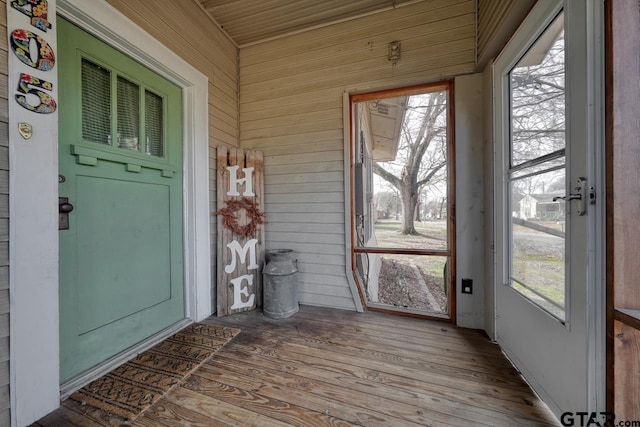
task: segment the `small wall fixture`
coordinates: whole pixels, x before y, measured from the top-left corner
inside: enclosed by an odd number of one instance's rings
[[[401,42],[399,41],[393,41],[388,44],[388,60],[392,62],[393,66],[394,64],[395,66],[400,59],[401,55]]]

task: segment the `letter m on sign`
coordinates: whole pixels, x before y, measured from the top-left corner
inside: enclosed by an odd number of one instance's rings
[[[264,262],[264,224],[259,224],[254,234],[247,236],[236,233],[252,220],[243,207],[233,212],[233,219],[218,215],[213,217],[217,222],[217,265],[215,303],[218,317],[234,313],[259,308],[262,304],[262,266]],[[215,212],[230,206],[229,202],[233,200],[251,199],[260,211],[264,212],[263,154],[257,151],[229,148],[221,146],[217,148],[216,176],[217,195]],[[231,227],[229,220],[233,223]]]

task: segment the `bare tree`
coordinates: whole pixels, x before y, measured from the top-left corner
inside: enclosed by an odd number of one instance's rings
[[[551,156],[552,160],[537,168],[541,170],[564,164],[564,152],[566,144],[565,121],[565,77],[564,36],[561,31],[543,57],[535,50],[529,56],[525,56],[510,74],[511,166],[527,165],[527,162],[540,159],[546,156]],[[537,174],[531,172],[537,170],[535,166],[527,169],[527,173],[521,173],[522,178],[517,177],[512,180],[512,190],[522,196],[564,190],[564,169]]]
[[[391,185],[399,192],[402,203],[403,216],[401,233],[414,235],[418,234],[414,225],[416,208],[421,190],[426,186],[441,182],[446,177],[447,151],[446,117],[447,105],[447,92],[442,91],[412,96],[409,98],[401,133],[397,155],[395,161],[374,163],[374,172]]]

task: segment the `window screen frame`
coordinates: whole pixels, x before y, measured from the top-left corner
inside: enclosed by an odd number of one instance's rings
[[[146,82],[115,66],[108,64],[85,51],[79,51],[78,65],[79,69],[79,78],[82,79],[82,61],[87,61],[107,70],[110,74],[111,111],[110,144],[104,144],[84,138],[82,130],[84,121],[80,125],[79,141],[94,149],[104,150],[123,155],[144,157],[148,161],[165,162],[170,160],[167,140],[168,130],[168,96],[152,84]],[[118,78],[122,78],[138,86],[139,103],[138,107],[139,123],[138,150],[123,149],[118,147]],[[162,105],[162,122],[161,126],[162,144],[162,156],[158,156],[147,153],[146,142],[146,95],[147,91],[161,99]],[[83,93],[83,88],[81,83],[78,96],[80,105],[82,105]],[[82,111],[79,117],[82,121]]]

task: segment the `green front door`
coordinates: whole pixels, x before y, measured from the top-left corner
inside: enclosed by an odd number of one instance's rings
[[[68,218],[68,229],[60,231],[60,357],[61,382],[65,382],[184,318],[182,226],[182,94],[180,88],[66,21],[58,19],[59,100],[59,196],[67,198],[73,209]]]

